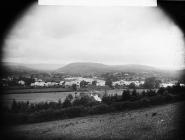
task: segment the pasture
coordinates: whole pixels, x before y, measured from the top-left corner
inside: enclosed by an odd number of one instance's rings
[[[65,97],[70,94],[74,96],[75,96],[75,92],[66,92],[62,91],[52,92],[54,91],[46,92],[41,92],[40,93],[38,88],[37,90],[38,92],[33,93],[31,92],[29,93],[29,88],[24,90],[28,90],[28,91],[24,91],[27,93],[20,93],[20,94],[16,91],[15,93],[9,94],[4,94],[1,102],[3,102],[3,105],[6,106],[10,107],[13,100],[20,101],[25,101],[23,102],[29,101],[31,103],[48,102],[58,102],[59,98],[62,101],[64,101]],[[83,93],[87,94],[91,93],[95,93],[99,95],[101,98],[105,93],[105,92],[109,95],[113,95],[115,94],[122,95],[123,90],[126,90],[124,89],[115,89],[111,90],[99,90],[83,91]],[[143,90],[147,90],[145,89],[137,89],[137,92],[141,93]],[[78,91],[77,94],[78,95],[82,92],[80,91]],[[132,90],[131,88],[130,90]]]

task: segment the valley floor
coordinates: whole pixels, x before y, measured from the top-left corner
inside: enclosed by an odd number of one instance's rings
[[[154,139],[159,140],[174,139],[171,137],[177,137],[179,131],[178,126],[179,119],[178,118],[179,112],[179,108],[184,102],[175,103],[164,105],[141,109],[116,113],[111,113],[107,114],[82,117],[71,119],[62,120],[54,121],[39,123],[22,125],[16,126],[11,130],[9,128],[9,134],[15,138],[34,139],[81,139],[79,140],[86,139],[110,139],[141,140],[152,140]]]

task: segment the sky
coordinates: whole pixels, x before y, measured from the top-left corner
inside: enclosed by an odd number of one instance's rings
[[[40,6],[34,4],[21,15],[10,30],[4,41],[4,51],[3,62],[11,62],[31,64],[37,64],[41,63],[52,64],[60,64],[62,65],[74,62],[93,62],[111,65],[138,64],[147,65],[167,69],[178,69],[184,67],[184,49],[185,45],[182,31],[180,29],[167,14],[162,11],[159,7],[100,7],[78,6]]]

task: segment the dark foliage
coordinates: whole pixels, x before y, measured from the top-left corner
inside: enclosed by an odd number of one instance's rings
[[[88,84],[89,83],[83,80],[80,82],[80,88],[84,88],[87,87]]]
[[[95,100],[94,99],[94,98],[87,95],[85,95],[80,98],[76,98],[73,103],[73,106],[80,106],[78,105],[87,106],[92,106],[97,104],[99,103]]]
[[[144,83],[143,87],[149,89],[159,88],[159,86],[161,82],[162,81],[158,80],[154,77],[150,77],[145,79],[145,83]]]
[[[122,95],[113,94],[112,96],[108,95],[104,95],[101,103],[96,101],[93,97],[86,95],[73,99],[72,95],[67,96],[63,103],[62,103],[60,99],[56,102],[49,102],[39,103],[35,104],[27,102],[19,102],[13,101],[11,109],[4,109],[5,114],[4,115],[7,121],[6,123],[12,124],[19,123],[26,123],[39,122],[59,119],[63,119],[83,116],[95,114],[99,114],[118,111],[122,111],[131,109],[135,109],[143,107],[147,107],[153,105],[158,105],[178,101],[184,100],[185,98],[184,94],[185,88],[178,85],[174,86],[165,88],[161,88],[157,91],[151,90],[143,91],[141,95],[135,90],[132,91],[126,90],[123,91]]]
[[[105,85],[110,86],[108,87],[113,88],[112,83],[112,82],[111,78],[107,78],[105,82]]]

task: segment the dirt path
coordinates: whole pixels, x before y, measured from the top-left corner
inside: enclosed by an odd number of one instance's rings
[[[14,127],[12,134],[14,133],[17,136],[23,137],[27,139],[59,139],[57,138],[64,139],[128,139],[126,140],[155,139],[159,140],[162,139],[168,139],[177,132],[177,122],[178,106],[182,103],[173,103],[175,104],[170,104],[151,108],[147,108],[138,110],[134,110],[126,112],[115,113],[100,115],[91,116],[71,119],[56,121],[24,125]]]

